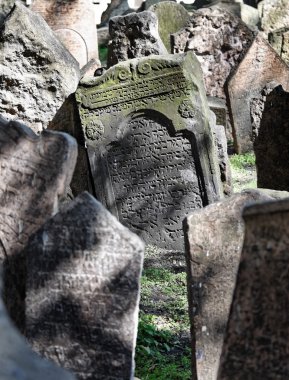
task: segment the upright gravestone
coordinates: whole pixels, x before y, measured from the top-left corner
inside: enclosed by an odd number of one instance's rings
[[[9,122],[0,116],[0,165],[1,169],[0,196],[0,263],[4,263],[5,270],[4,275],[4,297],[12,317],[17,318],[14,314],[19,311],[15,303],[16,294],[12,294],[17,287],[20,292],[24,289],[19,289],[17,282],[21,282],[24,269],[22,264],[18,263],[19,255],[29,238],[44,222],[48,218],[57,211],[59,197],[64,195],[66,189],[70,182],[76,161],[77,151],[76,141],[68,135],[56,132],[46,131],[39,136],[35,135],[29,128],[18,122]],[[14,305],[17,309],[11,311]],[[20,288],[24,285],[19,283]]]
[[[243,208],[247,204],[262,200],[272,200],[272,197],[256,190],[246,190],[223,201],[215,203],[193,213],[187,218],[187,238],[188,242],[187,257],[188,268],[189,309],[191,325],[193,352],[193,372],[196,372],[195,377],[199,380],[215,380],[216,378],[226,325],[228,318],[244,236],[244,224],[241,217]]]
[[[193,53],[185,55],[172,55],[165,57],[152,56],[148,58],[135,59],[117,65],[111,68],[103,75],[90,81],[83,81],[77,92],[77,99],[97,196],[118,218],[122,223],[143,237],[146,242],[165,248],[176,250],[183,249],[182,222],[186,214],[195,209],[200,208],[219,198],[221,194],[220,174],[213,139],[208,120],[209,112],[203,86],[201,69]]]
[[[27,262],[26,329],[26,335],[33,348],[44,357],[49,358],[64,367],[72,370],[80,380],[88,379],[103,380],[133,380],[133,362],[137,328],[140,274],[142,266],[144,245],[139,238],[124,227],[88,193],[84,193],[72,201],[65,209],[46,222],[30,241],[25,250]]]
[[[289,254],[288,222],[289,218],[289,200],[285,200],[247,207],[243,214],[245,222],[245,238],[230,315],[223,347],[218,377],[219,380],[238,380],[249,379],[284,380],[289,378],[288,344],[289,338],[288,310]]]

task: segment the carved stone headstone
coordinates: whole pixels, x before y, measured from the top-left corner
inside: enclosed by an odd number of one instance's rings
[[[188,245],[187,254],[189,290],[189,309],[191,322],[192,342],[194,349],[193,366],[196,370],[197,380],[215,380],[216,378],[226,325],[228,318],[244,236],[244,224],[241,216],[243,207],[247,204],[262,200],[272,200],[273,198],[256,190],[246,190],[223,201],[215,203],[193,213],[187,218],[187,233]]]
[[[140,239],[123,226],[88,193],[84,193],[72,201],[66,208],[45,223],[29,242],[25,251],[27,259],[26,331],[27,337],[33,348],[43,356],[51,359],[62,366],[73,370],[79,379],[133,380],[133,361],[137,327],[139,294],[139,284],[142,265],[144,246]]]
[[[253,150],[253,143],[257,135],[262,117],[262,111],[266,97],[263,92],[264,88],[273,88],[280,84],[282,85],[285,91],[289,91],[289,68],[286,64],[269,44],[259,35],[258,35],[244,57],[228,84],[228,93],[230,100],[230,104],[234,130],[236,152],[241,153]]]
[[[151,6],[148,10],[155,13],[158,19],[158,26],[159,34],[161,38],[165,45],[168,52],[171,52],[171,37],[170,35],[177,32],[184,27],[189,19],[189,13],[182,5],[172,1],[163,1],[158,3]]]
[[[283,28],[272,32],[268,34],[268,39],[270,43],[277,52],[286,63],[289,64],[289,26],[288,24],[287,28]]]
[[[88,149],[89,158],[97,196],[119,219],[122,223],[140,235],[147,242],[165,248],[178,250],[183,248],[182,221],[190,211],[204,206],[220,197],[222,190],[217,158],[209,123],[209,112],[204,91],[200,66],[191,52],[186,55],[169,55],[165,58],[156,56],[128,61],[111,68],[102,76],[90,81],[83,81],[77,93],[80,115]]]
[[[226,331],[218,376],[218,380],[239,380],[248,379],[281,380],[289,378],[288,343],[289,332],[288,311],[289,297],[288,293],[289,273],[289,237],[288,233],[289,211],[289,200],[265,203],[246,208],[243,214],[245,222],[245,238],[229,320]]]
[[[112,66],[118,63],[132,58],[143,57],[154,54],[157,55],[167,54],[167,51],[158,33],[158,20],[156,15],[153,12],[147,11],[139,13],[131,13],[125,16],[116,16],[109,20],[109,31],[111,38],[111,42],[108,47],[108,57],[107,61],[108,67]]]
[[[17,295],[13,294],[18,281],[21,282],[23,266],[17,264],[18,256],[30,237],[44,222],[48,218],[57,211],[59,197],[65,195],[65,191],[70,182],[76,161],[77,149],[76,141],[68,135],[56,132],[45,131],[39,136],[35,135],[33,131],[21,123],[8,121],[0,117],[0,166],[1,170],[0,195],[0,263],[4,262],[5,268],[4,276],[5,282],[4,294],[11,317],[17,318],[10,309],[14,303]],[[17,306],[15,312],[18,312]]]
[[[0,32],[0,71],[1,75],[0,88],[0,113],[9,118],[18,118],[22,120],[36,132],[41,131],[48,126],[57,111],[68,96],[75,91],[80,77],[78,63],[58,40],[41,16],[32,12],[19,2],[16,3],[12,11],[5,20]]]

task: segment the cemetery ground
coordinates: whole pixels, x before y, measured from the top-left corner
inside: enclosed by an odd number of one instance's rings
[[[136,369],[135,376],[142,380],[189,380],[191,375],[191,361],[189,320],[187,298],[187,284],[184,255],[180,252],[162,250],[153,246],[147,246],[145,254],[144,269],[142,274],[141,295],[138,336],[136,352]],[[240,155],[232,154],[230,160],[234,193],[243,189],[256,188],[256,178],[255,157],[253,153],[248,153]]]

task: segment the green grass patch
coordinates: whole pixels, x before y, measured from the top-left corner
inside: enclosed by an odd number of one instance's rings
[[[108,50],[107,46],[99,46],[99,59],[102,65],[106,66],[107,62],[107,58]]]
[[[235,154],[230,157],[230,161],[232,169],[235,169],[244,170],[248,168],[256,166],[255,165],[255,157],[254,153],[248,153],[244,154],[239,154],[241,155]]]

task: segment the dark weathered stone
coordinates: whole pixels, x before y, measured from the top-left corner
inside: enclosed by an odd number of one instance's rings
[[[254,151],[256,156],[257,178],[258,187],[261,187],[279,190],[289,190],[289,173],[288,169],[289,155],[289,124],[288,120],[289,100],[289,93],[284,91],[280,85],[264,95],[265,99],[262,104],[262,117],[261,115],[259,130],[254,142]]]
[[[289,200],[265,203],[246,208],[243,214],[245,222],[245,237],[233,300],[225,336],[218,377],[219,380],[240,380],[249,379],[284,380],[289,378],[288,344],[289,340],[288,307],[289,302],[288,295],[289,271],[289,236],[288,232],[289,212]]]
[[[263,92],[264,88],[274,88],[280,83],[287,92],[289,89],[289,68],[286,64],[269,44],[259,35],[258,35],[244,57],[228,84],[228,93],[229,97],[235,137],[235,148],[238,153],[243,153],[253,150],[253,143],[257,134],[258,136],[258,131],[262,117],[262,111],[266,97]]]
[[[262,200],[271,200],[274,199],[256,190],[246,190],[223,201],[215,203],[193,213],[187,218],[187,233],[188,245],[187,254],[189,290],[189,308],[191,323],[193,354],[193,368],[196,373],[193,379],[204,380],[215,380],[222,348],[224,334],[229,313],[244,236],[244,224],[241,216],[243,208],[247,204]]]
[[[18,308],[15,304],[16,300],[23,291],[22,275],[24,269],[19,255],[29,238],[44,222],[48,218],[57,211],[59,197],[64,195],[72,176],[76,160],[77,148],[75,140],[67,134],[45,131],[39,136],[35,135],[32,130],[17,122],[10,122],[0,117],[0,164],[1,170],[0,195],[0,263],[4,263],[5,270],[4,274],[5,284],[4,294],[11,317],[17,320]]]
[[[66,98],[76,90],[80,74],[77,62],[58,40],[42,18],[32,12],[19,2],[16,2],[15,6],[10,14],[6,19],[0,32],[0,113],[9,118],[14,117],[22,120],[36,132],[43,130],[49,123]]]
[[[268,36],[268,39],[270,43],[276,51],[287,64],[288,66],[289,62],[289,23],[287,27],[288,28],[283,28],[276,31],[270,32]]]
[[[77,93],[81,118],[97,197],[117,216],[122,223],[140,235],[147,242],[168,249],[183,249],[182,220],[190,211],[204,206],[220,197],[222,190],[217,158],[209,125],[209,112],[204,91],[200,66],[192,53],[185,55],[169,55],[165,58],[156,56],[149,58],[131,60],[109,69],[103,76],[90,81],[83,81]]]
[[[132,13],[125,16],[121,16],[113,17],[109,22],[109,32],[112,40],[108,47],[108,67],[112,66],[120,62],[133,58],[144,57],[152,54],[157,55],[167,54],[167,51],[158,33],[158,20],[156,15],[153,12],[147,11],[139,13]]]
[[[128,380],[133,378],[133,360],[136,337],[140,274],[142,266],[144,245],[139,238],[124,227],[88,193],[84,193],[72,201],[66,208],[45,223],[29,242],[25,250],[27,262],[26,329],[26,335],[33,348],[43,356],[51,359],[62,366],[73,370],[78,379]]]
[[[171,52],[171,37],[170,35],[177,32],[184,27],[189,19],[189,14],[185,8],[180,4],[176,3],[172,1],[163,1],[158,3],[151,6],[148,10],[156,14],[158,19],[158,28],[160,37],[164,43],[168,52]]]

